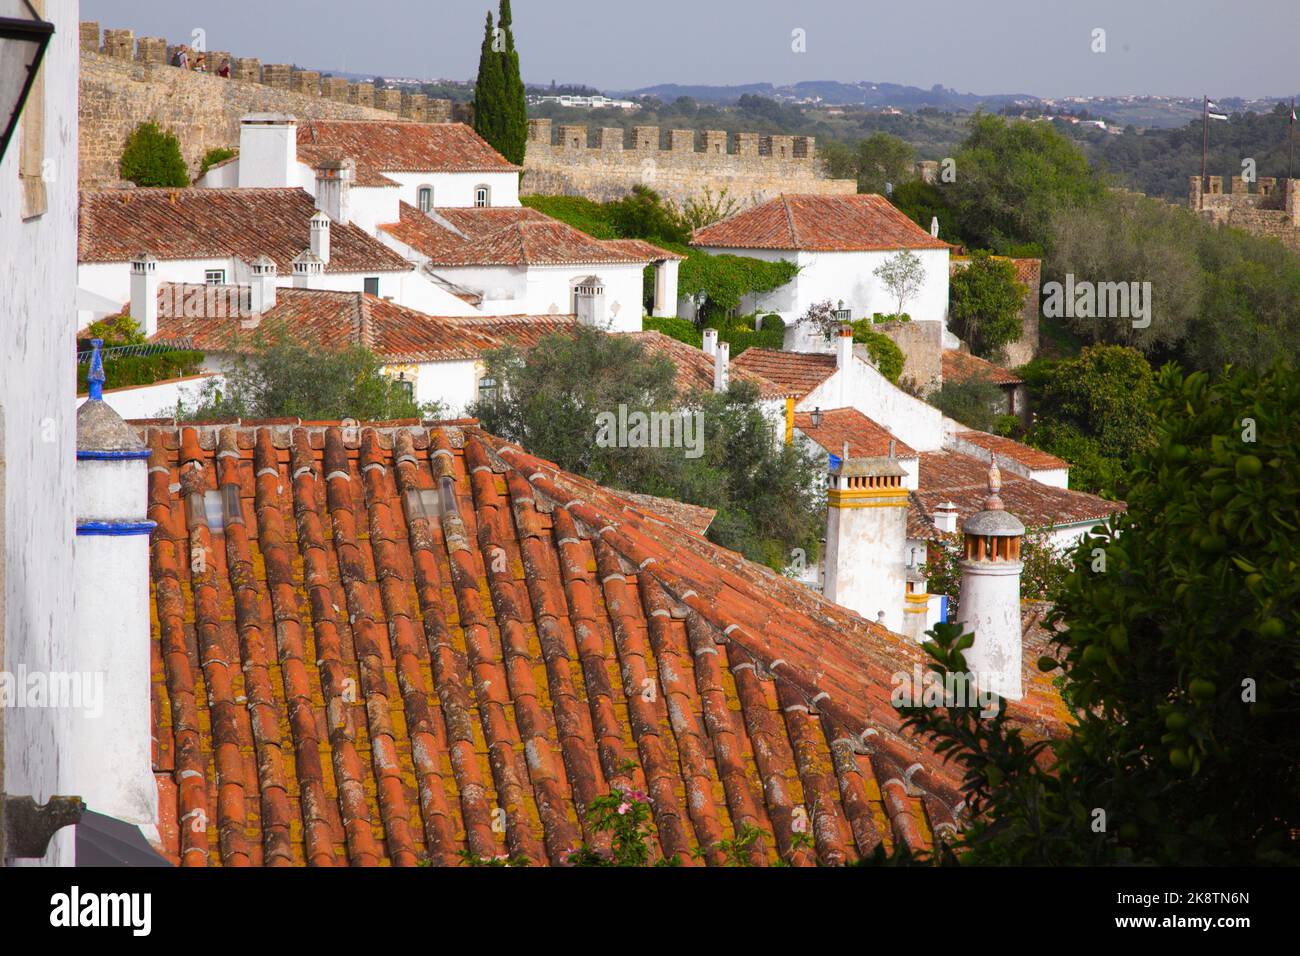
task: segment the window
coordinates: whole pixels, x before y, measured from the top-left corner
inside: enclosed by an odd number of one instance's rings
[[[205,271],[205,285],[225,285],[225,270],[221,269],[210,269]]]
[[[479,399],[485,401],[495,401],[497,397],[498,387],[496,379],[490,376],[484,376],[479,380],[478,387]]]
[[[379,277],[367,277],[364,279],[363,290],[366,294],[377,296],[379,295]]]
[[[430,186],[421,186],[417,193],[417,204],[420,211],[427,214],[433,209],[433,188]]]
[[[490,206],[490,187],[486,185],[480,185],[475,188],[475,207],[482,208]]]

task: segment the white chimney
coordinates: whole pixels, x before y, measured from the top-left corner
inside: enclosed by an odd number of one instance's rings
[[[883,625],[896,633],[903,633],[906,578],[904,558],[909,500],[903,482],[906,472],[894,458],[847,458],[847,446],[843,457],[829,471],[824,595],[829,599]]]
[[[932,220],[930,226],[930,233],[932,237],[937,238],[939,234],[939,221],[937,216],[932,216]]]
[[[351,158],[340,160],[329,160],[321,162],[315,169],[316,179],[316,192],[315,199],[316,207],[337,224],[346,225],[351,221],[350,196],[351,186],[355,179],[355,163]]]
[[[140,325],[146,336],[152,336],[157,332],[159,311],[158,306],[158,288],[157,259],[149,253],[140,253],[131,261],[130,298],[130,315]]]
[[[849,368],[853,357],[853,329],[851,325],[843,324],[839,328],[836,340],[836,370],[843,370]]]
[[[310,251],[324,264],[328,264],[330,260],[330,229],[331,219],[325,214],[319,210],[310,218]]]
[[[956,532],[958,512],[956,505],[950,501],[939,505],[934,509],[933,518],[934,524],[937,530],[947,533]]]
[[[713,387],[715,392],[726,392],[729,382],[729,342],[718,342],[714,358],[714,382]]]
[[[300,185],[297,167],[297,124],[295,118],[289,115],[270,113],[257,113],[244,116],[241,120],[237,186],[242,187],[288,187]]]
[[[250,311],[258,316],[273,308],[276,302],[276,291],[277,269],[275,262],[265,255],[261,255],[251,264],[250,299]]]
[[[83,688],[83,706],[72,710],[73,731],[59,760],[69,768],[76,790],[90,810],[140,826],[147,836],[157,839],[158,795],[152,760],[150,618],[150,536],[155,522],[148,520],[147,461],[149,453],[138,436],[102,398],[104,376],[99,341],[95,339],[89,379],[89,397],[76,412],[76,538],[72,572],[76,598],[69,661],[75,661],[76,676],[93,683]]]
[[[602,281],[592,274],[579,283],[575,290],[575,310],[579,323],[603,329],[606,325],[605,312],[604,289]]]
[[[989,470],[989,495],[982,510],[963,522],[964,558],[960,563],[961,577],[957,620],[966,632],[974,633],[974,642],[964,655],[978,687],[1012,700],[1022,698],[1022,635],[1020,610],[1021,540],[1026,528],[1017,518],[1005,511],[999,495],[1001,484],[1000,473],[995,462]]]
[[[323,273],[323,263],[311,249],[302,251],[292,262],[292,280],[294,288],[310,289],[319,287],[319,280]]]
[[[703,332],[703,343],[702,348],[705,353],[713,357],[716,354],[718,342],[718,331],[714,328],[706,328]]]

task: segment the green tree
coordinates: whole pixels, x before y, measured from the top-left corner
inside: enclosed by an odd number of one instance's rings
[[[978,431],[992,431],[999,410],[1005,398],[999,386],[990,381],[979,378],[969,378],[961,381],[945,380],[940,387],[928,396],[926,400],[950,418]]]
[[[922,228],[929,232],[934,218],[939,220],[939,238],[952,243],[962,244],[962,239],[958,232],[957,217],[944,192],[937,186],[920,179],[913,179],[896,186],[890,198],[893,204]]]
[[[958,213],[960,233],[977,246],[1005,253],[1010,245],[1029,242],[1044,244],[1049,237],[1049,224],[1055,211],[1094,200],[1102,188],[1079,149],[1047,123],[1008,122],[1003,118],[980,113],[971,118],[969,134],[955,157],[956,182],[944,186]]]
[[[926,276],[926,271],[920,258],[909,250],[903,250],[888,259],[874,270],[873,274],[879,278],[898,303],[895,315],[903,316],[905,303],[921,288]]]
[[[914,178],[914,152],[910,144],[895,136],[881,132],[874,132],[861,141],[857,148],[856,176],[859,193],[885,194],[887,183],[894,188]]]
[[[636,184],[628,196],[609,203],[610,218],[619,235],[626,238],[640,238],[645,240],[679,244],[687,244],[691,238],[691,228],[672,205],[664,201],[658,192],[642,184]]]
[[[506,151],[510,145],[509,119],[510,115],[509,97],[504,62],[500,50],[504,45],[504,35],[494,26],[493,15],[488,11],[474,94],[474,130],[507,159]]]
[[[419,406],[406,388],[383,371],[382,363],[375,354],[360,346],[334,350],[296,339],[286,325],[279,323],[258,328],[248,353],[237,358],[223,380],[207,382],[194,409],[182,409],[182,417],[197,421],[234,416],[252,418],[298,417],[314,420],[339,420],[378,421],[416,417],[435,418],[441,411],[436,405]]]
[[[549,336],[525,355],[507,348],[487,356],[488,374],[501,384],[494,394],[477,402],[470,411],[488,429],[571,471],[612,487],[671,498],[716,509],[708,538],[778,570],[788,565],[793,548],[815,556],[824,514],[814,487],[815,463],[799,445],[778,445],[773,439],[773,427],[761,410],[757,391],[748,383],[736,382],[724,393],[678,394],[675,368],[666,357],[649,355],[638,341],[581,327],[572,333]],[[699,415],[703,437],[695,448],[618,447],[633,443],[599,443],[599,414],[618,414],[622,405],[626,414],[683,411]]]
[[[143,187],[186,187],[190,185],[189,174],[176,137],[172,132],[163,132],[154,122],[145,122],[138,125],[126,140],[119,164],[120,177]]]
[[[1300,863],[1300,847],[1291,836],[1300,825],[1300,683],[1294,678],[1300,658],[1300,498],[1280,490],[1300,487],[1300,379],[1291,365],[1279,362],[1263,374],[1234,368],[1217,379],[1167,366],[1158,375],[1155,408],[1157,440],[1134,460],[1127,509],[1081,540],[1047,623],[1055,630],[1055,655],[1039,660],[1038,668],[1053,674],[1074,719],[1062,739],[1028,742],[1003,709],[990,721],[975,708],[911,709],[906,723],[934,740],[964,772],[963,789],[974,822],[958,836],[957,853],[968,864],[1053,865],[1095,864],[1224,865]],[[963,673],[971,638],[947,624],[935,627],[928,649],[936,672]]]
[[[525,86],[521,78],[520,64],[512,29],[512,16],[509,0],[500,0],[498,24],[503,34],[504,48],[500,53],[504,83],[504,134],[503,145],[499,150],[510,162],[522,166],[525,158],[528,126]]]
[[[1005,259],[994,258],[987,251],[979,250],[972,255],[969,265],[956,271],[950,280],[950,319],[952,330],[970,345],[973,354],[987,358],[997,356],[1005,346],[1020,339],[1022,333],[1021,310],[1029,288],[1017,280],[1013,263]]]

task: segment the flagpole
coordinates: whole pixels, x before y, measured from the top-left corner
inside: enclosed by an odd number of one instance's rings
[[[1292,179],[1292,171],[1294,148],[1295,108],[1295,97],[1293,96],[1291,102],[1291,111],[1289,117],[1289,139],[1288,162],[1288,180]]]
[[[1206,177],[1207,171],[1206,166],[1207,160],[1208,138],[1208,95],[1203,97],[1203,140],[1201,174],[1201,184],[1203,193],[1208,192],[1208,182]]]

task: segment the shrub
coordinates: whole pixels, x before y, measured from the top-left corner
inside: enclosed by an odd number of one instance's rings
[[[203,352],[184,350],[173,350],[149,355],[117,357],[110,355],[103,361],[105,376],[104,389],[148,384],[198,374],[202,369]],[[90,369],[89,361],[77,365],[77,394],[88,393],[87,377]]]
[[[162,131],[154,122],[140,123],[127,139],[119,164],[121,178],[143,187],[185,187],[190,185],[189,173],[181,153],[178,141],[174,134]]]
[[[973,378],[963,381],[946,380],[928,399],[929,403],[940,410],[947,416],[975,430],[989,432],[993,426],[998,407],[1002,400],[1002,390],[995,384],[984,379]]]
[[[207,151],[202,160],[199,176],[201,177],[207,173],[211,167],[233,157],[237,154],[236,150],[224,147],[216,147]]]
[[[862,343],[866,345],[869,354],[881,373],[893,383],[897,384],[905,364],[905,356],[899,346],[890,338],[884,334],[873,331],[870,323],[864,320],[854,323],[853,339],[855,343]]]

